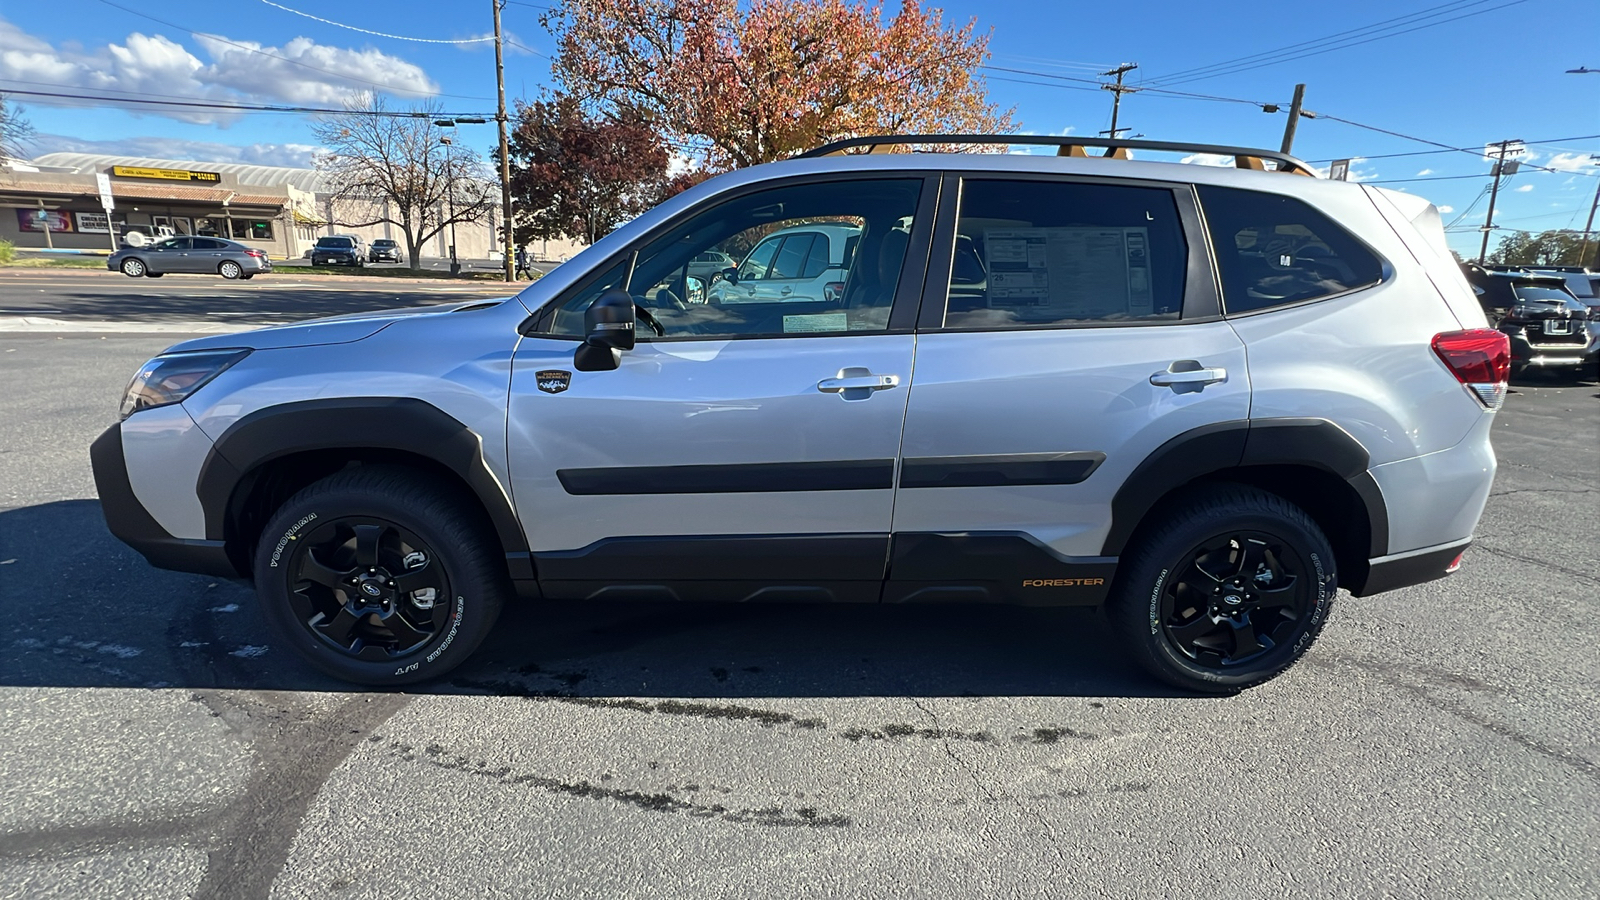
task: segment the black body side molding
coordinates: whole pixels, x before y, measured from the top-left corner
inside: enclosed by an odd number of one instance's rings
[[[1143,516],[1167,493],[1199,477],[1227,469],[1270,466],[1307,466],[1325,471],[1347,483],[1360,498],[1367,515],[1370,533],[1369,557],[1383,556],[1388,548],[1388,514],[1381,492],[1368,471],[1370,456],[1364,447],[1350,434],[1331,421],[1314,417],[1223,421],[1188,431],[1165,442],[1138,466],[1114,496],[1112,503],[1112,525],[1102,549],[1103,556],[1119,556]]]
[[[584,468],[559,469],[556,475],[567,494],[580,495],[795,492],[886,489],[893,488],[894,459],[865,459],[809,462]]]
[[[899,487],[906,488],[973,487],[1077,484],[1087,479],[1106,458],[1105,454],[1097,451],[1082,452],[1026,453],[979,456],[923,457],[906,458],[902,461]]]
[[[1037,606],[1091,606],[1101,604],[1109,592],[1117,563],[1116,558],[1083,558],[1062,556],[1036,538],[1023,532],[907,532],[894,534],[889,579],[884,589],[883,602],[899,603],[995,603]]]
[[[201,469],[196,489],[205,514],[207,540],[230,541],[229,524],[245,491],[239,489],[247,473],[277,458],[308,451],[353,449],[403,452],[427,457],[454,472],[468,485],[486,511],[509,559],[527,551],[526,539],[505,491],[483,460],[480,439],[468,427],[427,402],[415,398],[361,397],[323,399],[282,404],[258,410],[236,421],[216,441]]]

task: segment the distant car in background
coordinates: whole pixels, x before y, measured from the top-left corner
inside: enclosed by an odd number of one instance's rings
[[[373,241],[367,255],[367,261],[372,263],[383,262],[391,262],[398,263],[402,261],[402,251],[397,242],[390,239],[378,239]]]
[[[322,236],[311,250],[311,261],[313,266],[332,265],[346,265],[361,268],[364,264],[362,249],[358,240],[350,235]]]
[[[176,236],[138,247],[125,247],[108,257],[107,266],[111,271],[119,271],[131,277],[158,277],[171,273],[216,274],[230,280],[248,280],[259,274],[272,271],[271,263],[264,251],[219,238]]]
[[[738,261],[728,254],[717,250],[713,250],[697,254],[688,265],[688,276],[701,279],[706,285],[711,283],[715,275],[738,265]]]

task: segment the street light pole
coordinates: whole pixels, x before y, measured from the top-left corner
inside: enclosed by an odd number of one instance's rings
[[[450,233],[450,271],[453,276],[460,273],[460,265],[457,253],[456,215],[454,203],[454,197],[455,191],[453,163],[451,152],[453,145],[453,141],[449,135],[441,135],[439,139],[446,149],[446,172],[447,208],[449,217]]]
[[[504,278],[507,283],[514,281],[513,238],[513,229],[507,128],[508,122],[505,99],[502,28],[501,21],[502,0],[492,0],[498,101],[497,118],[499,133],[499,148],[502,195],[503,238],[502,245]]]

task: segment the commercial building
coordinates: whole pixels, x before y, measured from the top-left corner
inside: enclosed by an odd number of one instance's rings
[[[0,159],[0,238],[20,247],[77,250],[112,250],[133,231],[152,238],[168,234],[189,234],[230,238],[280,259],[300,257],[321,235],[356,234],[367,242],[384,237],[407,245],[402,230],[386,221],[356,226],[339,224],[339,220],[370,222],[389,216],[384,202],[374,202],[369,209],[353,209],[342,203],[337,215],[318,171],[300,168],[58,152],[27,161]],[[498,258],[499,207],[484,221],[458,224],[431,237],[420,250],[423,256],[449,258],[452,238],[459,259]],[[581,245],[537,241],[530,249],[543,258],[566,258]],[[102,204],[100,175],[108,182],[113,207],[109,214]]]

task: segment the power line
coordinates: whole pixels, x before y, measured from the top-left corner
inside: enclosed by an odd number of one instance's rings
[[[1480,152],[1476,147],[1448,147],[1441,149],[1422,151],[1414,151],[1386,154],[1365,155],[1359,158],[1366,160],[1394,158],[1439,154],[1462,151],[1472,153]],[[1600,139],[1600,134],[1542,140],[1526,141],[1522,143],[1529,145],[1539,145],[1563,143],[1573,141]],[[1325,159],[1306,160],[1310,162],[1332,162],[1335,158],[1323,158]],[[1565,149],[1571,152],[1590,152],[1573,150],[1569,148],[1554,148]]]
[[[204,40],[213,40],[252,53],[261,55],[347,81],[357,82],[395,93],[421,93],[414,91],[397,88],[391,85],[325,69],[220,37],[216,35],[193,31],[184,27],[108,0],[98,0],[103,4]],[[432,95],[457,99],[488,101],[487,97],[447,94],[440,93]]]
[[[1494,0],[1456,0],[1450,3],[1317,39],[1224,62],[1182,71],[1152,79],[1156,83],[1189,83],[1349,48],[1480,15],[1523,3],[1528,0],[1517,0],[1470,12],[1463,11]],[[1414,27],[1391,30],[1401,25],[1409,25]],[[1462,13],[1451,17],[1448,13]]]
[[[132,97],[104,97],[56,92],[5,89],[10,94],[99,102],[103,104],[129,104],[240,111],[329,115],[360,115],[393,118],[490,118],[490,113],[445,113],[331,108],[296,106],[279,106],[169,99],[148,99]]]
[[[404,36],[366,29],[324,18],[279,4],[270,0],[261,0],[264,4],[311,20],[356,32],[390,39],[420,43],[457,45],[479,43],[494,40],[493,35],[467,39],[435,39]]]

